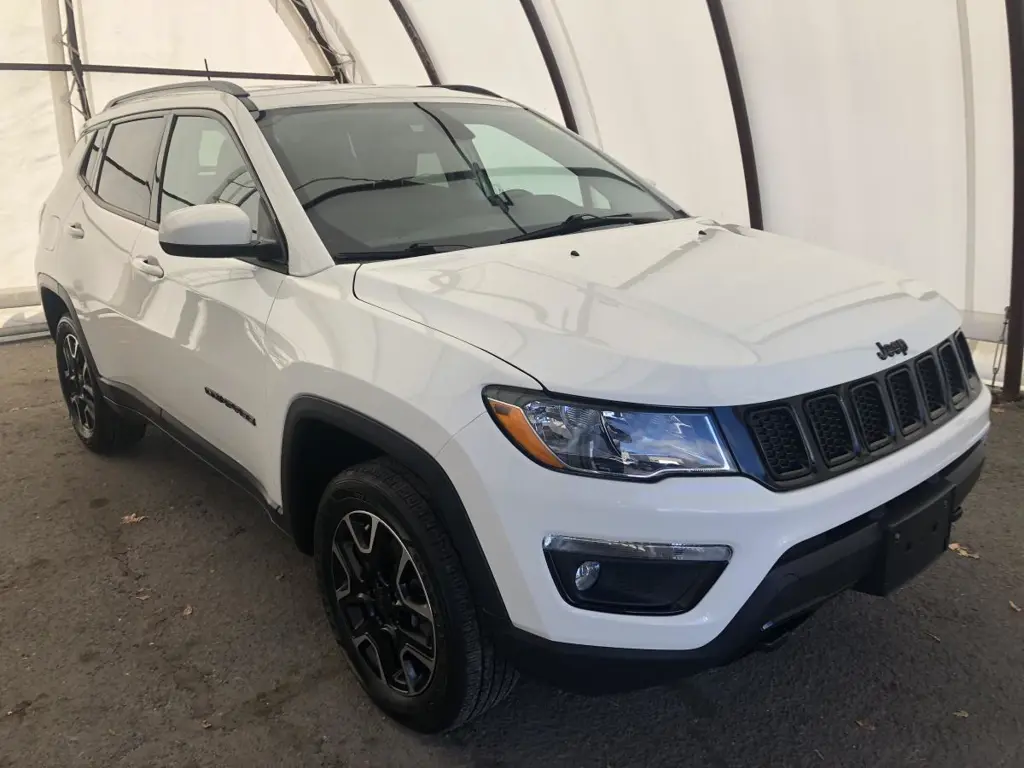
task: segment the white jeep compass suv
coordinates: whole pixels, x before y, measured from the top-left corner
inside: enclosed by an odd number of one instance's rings
[[[71,421],[85,447],[103,453],[126,449],[154,424],[243,486],[313,560],[327,618],[356,675],[373,701],[396,720],[425,733],[451,729],[481,714],[509,693],[520,670],[581,691],[636,687],[721,664],[776,642],[829,598],[848,588],[883,596],[926,567],[948,547],[950,529],[981,470],[990,403],[952,306],[930,288],[879,267],[750,229],[690,216],[645,181],[565,129],[520,105],[473,87],[302,86],[245,91],[230,82],[206,81],[151,89],[118,98],[89,122],[41,214],[37,273]]]

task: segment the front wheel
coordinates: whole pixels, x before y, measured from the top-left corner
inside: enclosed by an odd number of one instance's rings
[[[323,494],[316,521],[314,551],[318,584],[331,627],[364,689],[380,709],[404,725],[422,733],[438,733],[461,726],[501,701],[512,689],[518,676],[513,667],[501,658],[480,627],[468,585],[452,544],[425,499],[412,485],[402,467],[383,458],[345,470],[331,481]]]
[[[55,335],[57,370],[63,395],[74,430],[82,443],[91,450],[98,453],[115,453],[126,449],[141,440],[145,432],[145,422],[129,418],[114,411],[100,393],[97,383],[98,376],[91,365],[82,339],[69,314],[65,314],[58,322]]]

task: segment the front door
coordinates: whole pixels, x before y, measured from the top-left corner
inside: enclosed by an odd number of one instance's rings
[[[160,115],[117,122],[97,136],[90,148],[90,157],[84,168],[82,180],[86,185],[66,219],[60,254],[63,261],[62,272],[68,279],[70,292],[88,344],[100,373],[104,378],[134,387],[139,384],[133,378],[133,353],[127,346],[134,333],[128,317],[135,313],[132,307],[135,275],[130,263],[132,251],[149,215],[154,166],[165,124],[165,117]],[[105,156],[97,169],[93,168],[94,158],[97,162],[105,139]]]
[[[264,340],[267,317],[285,275],[283,266],[233,258],[182,257],[169,255],[160,248],[157,230],[146,228],[136,240],[131,258],[148,289],[135,319],[139,336],[133,347],[142,391],[163,409],[163,413],[238,463],[262,485],[274,468],[266,466],[264,446],[266,381],[270,364]],[[201,203],[226,202],[240,205],[253,223],[253,234],[277,237],[266,208],[231,128],[213,113],[176,115],[173,121],[158,187],[157,219],[176,209]]]

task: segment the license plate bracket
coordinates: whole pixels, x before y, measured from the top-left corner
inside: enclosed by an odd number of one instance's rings
[[[882,521],[882,535],[876,569],[861,587],[863,591],[880,595],[886,595],[896,590],[923,570],[948,548],[952,526],[953,510],[953,488],[947,485],[922,499]]]

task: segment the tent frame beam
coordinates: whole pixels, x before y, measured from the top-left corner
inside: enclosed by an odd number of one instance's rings
[[[309,0],[285,0],[293,12],[290,16],[301,25],[312,45],[314,55],[322,60],[326,69],[333,74],[329,79],[335,82],[347,84],[352,81],[345,69],[346,63],[350,63],[350,57],[343,56],[328,42],[320,27],[317,14],[311,6]],[[283,10],[276,5],[280,0],[271,0],[281,16]],[[295,40],[301,45],[303,41]],[[292,30],[294,38],[296,30]]]
[[[84,119],[88,120],[92,115],[84,77],[83,64],[80,51],[77,27],[74,8],[74,0],[65,0],[64,5],[66,25],[65,30],[65,37],[69,64],[73,82],[78,94],[80,109]]]
[[[318,75],[198,69],[169,68],[122,65],[81,64],[83,73],[101,73],[160,75],[211,78],[322,82],[336,82],[332,75]],[[58,64],[15,62],[0,62],[0,71],[73,72],[73,67],[69,64]]]

